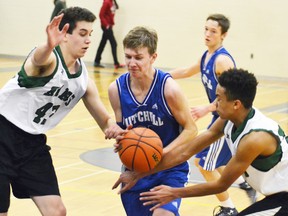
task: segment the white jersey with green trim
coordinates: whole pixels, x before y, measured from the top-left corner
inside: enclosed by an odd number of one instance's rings
[[[266,196],[280,192],[284,191],[288,192],[288,138],[284,132],[281,128],[276,122],[262,114],[259,110],[253,108],[250,112],[245,121],[235,131],[234,124],[230,121],[228,121],[224,129],[225,137],[232,152],[232,155],[235,155],[238,147],[239,143],[244,136],[254,131],[265,131],[270,134],[274,136],[277,141],[278,145],[277,149],[271,156],[267,157],[257,157],[248,168],[245,173],[244,177],[251,186],[257,191],[261,193]]]
[[[26,132],[33,134],[37,134],[44,133],[48,130],[54,127],[66,116],[82,97],[87,90],[88,82],[88,72],[82,60],[78,58],[79,70],[74,74],[70,74],[64,61],[59,46],[53,51],[57,57],[57,65],[52,75],[45,77],[28,77],[23,66],[18,74],[6,83],[6,84],[0,91],[0,114],[4,116],[9,121]]]

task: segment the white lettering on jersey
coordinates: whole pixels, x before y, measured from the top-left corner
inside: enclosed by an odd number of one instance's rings
[[[133,125],[137,123],[138,122],[147,122],[152,123],[152,125],[158,126],[162,126],[164,124],[160,117],[156,117],[156,116],[153,112],[147,111],[140,111],[124,119],[125,125],[127,126],[129,125]]]
[[[202,76],[202,81],[205,86],[208,86],[206,87],[210,89],[213,90],[213,87],[211,83],[211,79],[210,81],[204,73]]]

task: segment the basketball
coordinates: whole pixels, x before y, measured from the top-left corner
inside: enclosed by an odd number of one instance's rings
[[[162,157],[162,151],[163,147],[162,142],[160,138],[157,133],[152,130],[148,128],[140,127],[130,129],[125,135],[123,139],[119,143],[120,145],[118,153],[121,161],[129,170],[140,172],[146,172],[154,168],[160,161]]]

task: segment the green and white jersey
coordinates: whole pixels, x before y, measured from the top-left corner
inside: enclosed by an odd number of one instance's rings
[[[44,77],[28,77],[24,69],[24,64],[18,74],[6,83],[6,84],[0,91],[0,114],[16,126],[29,133],[36,134],[44,133],[48,130],[54,127],[66,116],[82,97],[87,90],[88,82],[88,73],[86,67],[81,59],[77,60],[80,66],[78,72],[74,74],[70,74],[64,61],[61,52],[60,47],[56,47],[53,52],[54,52],[57,58],[57,65],[54,71],[50,76]]]
[[[256,158],[246,171],[244,176],[248,183],[256,190],[266,196],[280,192],[284,191],[288,192],[288,137],[284,133],[284,132],[276,122],[269,118],[263,115],[258,109],[252,109],[246,119],[240,127],[239,126],[235,132],[234,124],[230,121],[228,121],[224,129],[225,137],[232,152],[232,155],[235,155],[239,143],[244,136],[254,131],[265,131],[270,134],[274,136],[278,143],[277,150],[273,154],[268,157],[262,157],[260,156]]]

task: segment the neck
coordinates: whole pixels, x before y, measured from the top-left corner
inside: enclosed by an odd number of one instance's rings
[[[208,51],[211,55],[213,53],[221,47],[222,47],[222,44],[217,44],[219,45],[208,47]]]
[[[250,109],[241,110],[243,111],[237,113],[235,116],[236,116],[235,119],[232,120],[231,118],[231,120],[237,128],[244,122],[250,112],[252,108],[248,108]]]

